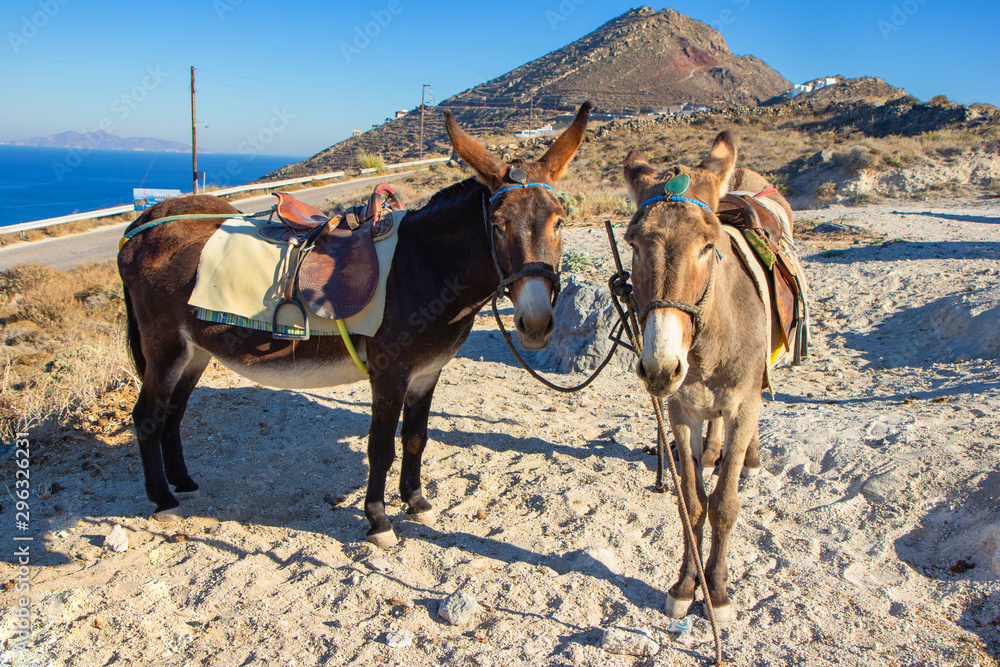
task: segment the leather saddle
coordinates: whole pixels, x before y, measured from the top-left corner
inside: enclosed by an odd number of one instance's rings
[[[342,320],[358,314],[371,300],[378,284],[379,268],[374,241],[392,230],[393,220],[390,211],[402,209],[402,200],[391,187],[383,184],[378,186],[365,205],[351,208],[339,220],[333,220],[317,209],[283,192],[274,193],[278,200],[269,219],[278,221],[258,228],[258,234],[269,242],[289,245],[282,264],[278,270],[278,288],[283,300],[275,309],[272,322],[272,336],[277,339],[294,340],[309,340],[309,312],[328,319]],[[302,332],[279,333],[278,313],[287,306],[294,306],[299,311],[303,326]]]
[[[759,199],[770,191],[765,191],[756,195],[737,193],[727,194],[721,199],[717,213],[722,223],[739,228],[756,254],[769,275],[773,305],[781,325],[782,341],[785,348],[793,353],[793,364],[798,365],[808,354],[808,307],[805,280],[790,237],[783,222]]]

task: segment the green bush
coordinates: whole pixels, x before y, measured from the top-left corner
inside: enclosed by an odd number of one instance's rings
[[[383,173],[385,170],[385,161],[383,156],[368,153],[363,151],[359,151],[355,155],[356,162],[361,169],[376,169],[379,173]]]

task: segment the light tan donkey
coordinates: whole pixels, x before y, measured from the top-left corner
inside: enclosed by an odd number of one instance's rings
[[[677,446],[681,485],[698,549],[685,538],[685,553],[677,582],[669,589],[665,611],[676,618],[685,615],[693,601],[698,577],[698,558],[706,518],[711,522],[712,540],[705,571],[709,595],[720,623],[734,617],[727,591],[727,554],[729,538],[740,508],[738,486],[745,460],[749,469],[759,468],[757,431],[762,389],[772,351],[771,340],[780,340],[781,329],[771,311],[766,292],[734,247],[735,235],[725,230],[716,213],[721,198],[733,190],[761,191],[769,187],[763,177],[749,170],[735,170],[736,147],[729,132],[717,136],[711,151],[698,167],[676,166],[658,172],[636,150],[629,153],[624,164],[625,180],[638,209],[624,237],[633,249],[632,277],[644,344],[635,370],[651,394],[668,400],[668,419]],[[703,435],[706,421],[712,424],[711,434],[723,451],[719,480],[710,496],[706,495],[702,471]],[[777,194],[776,202],[787,210],[787,203]],[[704,462],[713,466],[720,453],[716,447],[713,460]]]

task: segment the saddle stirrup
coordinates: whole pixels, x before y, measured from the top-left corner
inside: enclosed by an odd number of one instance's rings
[[[282,301],[275,308],[272,319],[272,338],[279,340],[305,341],[310,339],[309,321],[308,312],[298,295],[298,278],[305,257],[311,248],[308,244],[308,239],[304,244],[299,237],[293,236],[288,241],[289,250],[286,259],[286,266],[285,287]],[[287,306],[296,306],[302,318],[303,333],[295,333],[290,326],[287,332],[280,332],[279,327],[279,313]]]

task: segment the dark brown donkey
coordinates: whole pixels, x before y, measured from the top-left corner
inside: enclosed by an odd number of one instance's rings
[[[729,191],[747,189],[759,192],[769,187],[762,177],[747,170],[735,170],[736,148],[729,132],[719,134],[710,153],[696,169],[678,165],[659,173],[636,150],[629,153],[624,164],[625,181],[639,208],[624,237],[633,249],[632,276],[643,335],[643,348],[635,370],[651,394],[668,399],[668,419],[677,446],[682,489],[698,548],[697,553],[685,536],[685,553],[678,580],[669,590],[665,611],[673,617],[685,616],[694,598],[703,530],[707,515],[712,527],[711,547],[705,569],[710,598],[721,623],[733,615],[726,589],[728,540],[739,511],[738,485],[743,465],[759,467],[756,452],[747,449],[756,439],[762,387],[768,355],[767,313],[750,273],[731,247],[731,240],[715,214],[721,196]],[[720,477],[710,497],[705,494],[701,463],[705,421],[712,422],[724,438]],[[664,196],[665,188],[672,189],[681,196]]]
[[[397,542],[384,506],[386,475],[395,457],[395,433],[401,410],[403,456],[399,490],[411,519],[427,522],[433,519],[432,508],[421,491],[420,470],[431,400],[440,372],[470,334],[476,313],[490,300],[502,281],[496,266],[509,278],[516,328],[525,348],[544,348],[554,324],[552,306],[561,254],[561,226],[565,213],[550,188],[563,174],[584,137],[591,104],[584,103],[572,124],[537,162],[503,163],[459,127],[448,111],[445,124],[453,147],[478,176],[437,192],[423,208],[410,212],[399,225],[397,246],[388,281],[384,320],[374,337],[350,336],[359,354],[369,367],[373,399],[368,454],[370,470],[364,512],[371,525],[367,538],[381,548]],[[118,262],[125,290],[129,344],[143,383],[133,412],[148,495],[161,519],[175,518],[179,504],[168,485],[181,494],[199,489],[185,467],[179,427],[190,395],[212,356],[239,374],[263,385],[297,389],[325,387],[365,380],[338,336],[322,336],[303,341],[274,340],[270,333],[197,320],[189,303],[203,246],[220,225],[220,219],[187,219],[151,227],[123,245]],[[235,208],[211,196],[194,196],[160,203],[142,215],[131,227],[176,214],[239,214]]]

